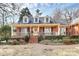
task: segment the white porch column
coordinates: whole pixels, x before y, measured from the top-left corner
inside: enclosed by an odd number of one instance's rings
[[[38,27],[38,35],[39,33],[39,25]]]
[[[12,24],[11,27],[11,36],[16,35],[16,32],[13,31],[16,30],[14,26]]]
[[[60,35],[61,28],[58,24],[58,35]]]
[[[31,27],[29,28],[30,30],[29,34],[33,34],[31,32]]]

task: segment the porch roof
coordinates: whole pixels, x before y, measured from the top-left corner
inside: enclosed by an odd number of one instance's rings
[[[47,26],[51,27],[56,26],[60,26],[60,24],[14,24],[15,27],[42,27]]]

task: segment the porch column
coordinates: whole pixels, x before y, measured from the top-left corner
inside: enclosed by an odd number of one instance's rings
[[[78,25],[78,36],[79,34],[79,23]]]
[[[60,28],[61,29],[59,25],[58,26],[58,35],[60,35],[60,30],[61,32]]]
[[[11,26],[11,36],[16,35],[16,31],[15,30],[14,32],[15,28],[14,26]]]
[[[38,35],[39,33],[39,25],[38,27]]]
[[[31,34],[31,26],[30,29],[30,33],[28,34]]]

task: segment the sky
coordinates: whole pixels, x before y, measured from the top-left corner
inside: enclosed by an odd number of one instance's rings
[[[28,4],[24,4],[22,8],[28,7],[30,11],[33,15],[35,15],[35,11],[36,9],[40,9],[42,13],[42,15],[45,15],[43,16],[47,15],[52,16],[52,15],[54,12],[54,11],[56,8],[61,9],[63,10],[67,8],[72,10],[72,8],[76,8],[74,9],[79,8],[79,3],[26,3]]]
[[[53,16],[53,14],[57,7],[57,9],[59,9],[63,10],[67,8],[68,9],[72,10],[74,7],[74,9],[79,8],[79,3],[23,3],[23,6],[20,8],[22,9],[26,7],[28,7],[32,15],[35,16],[35,11],[36,9],[40,9],[41,13],[42,11],[42,16],[47,16],[45,15],[52,16]],[[16,16],[15,19],[17,19],[16,23],[19,19],[19,17]]]

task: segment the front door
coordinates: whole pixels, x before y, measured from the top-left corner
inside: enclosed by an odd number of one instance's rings
[[[39,32],[39,31],[38,27],[33,27],[32,29],[34,37],[35,36],[37,36]]]

